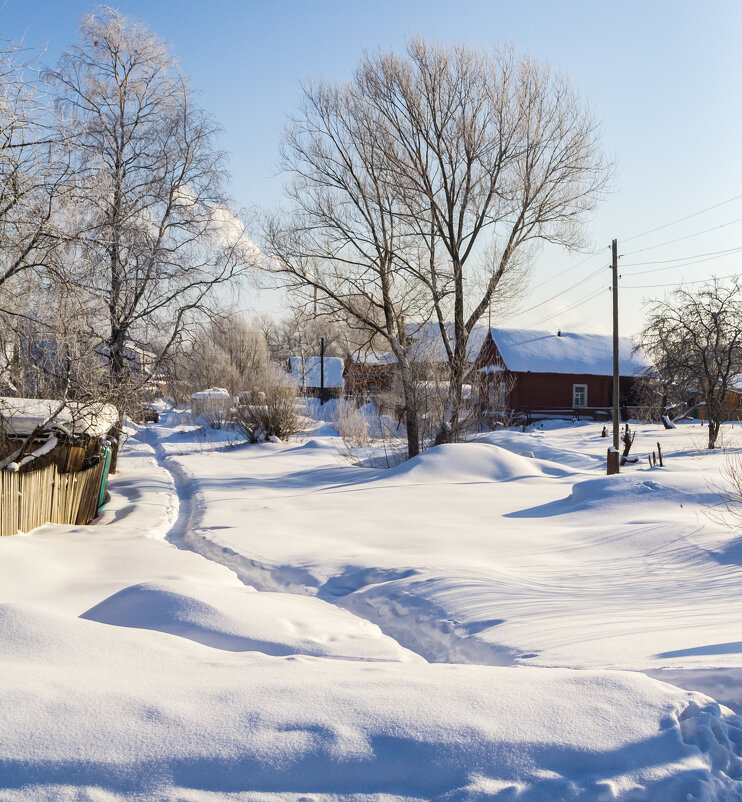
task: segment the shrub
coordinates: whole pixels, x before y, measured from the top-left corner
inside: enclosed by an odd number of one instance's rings
[[[261,442],[267,439],[275,439],[284,440],[302,430],[300,418],[296,409],[297,387],[283,372],[277,369],[268,369],[259,385],[264,389],[242,394],[241,399],[244,403],[239,404],[234,415],[235,426],[252,442]]]

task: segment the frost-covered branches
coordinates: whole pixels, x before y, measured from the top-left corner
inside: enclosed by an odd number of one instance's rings
[[[650,356],[663,381],[684,388],[688,395],[697,394],[705,406],[708,419],[708,448],[715,448],[720,426],[724,419],[727,395],[742,372],[742,285],[737,279],[725,282],[715,279],[692,291],[681,287],[670,294],[665,300],[652,303],[649,307],[649,319],[641,337],[641,346]]]

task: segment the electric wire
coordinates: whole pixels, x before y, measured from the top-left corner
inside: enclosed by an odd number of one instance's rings
[[[648,235],[680,223],[709,211],[713,210],[727,204],[737,200],[742,199],[742,195],[736,195],[736,196],[714,204],[710,206],[677,219],[638,234],[623,238],[621,242],[628,242]]]
[[[672,259],[637,262],[626,264],[622,263],[622,267],[639,267],[645,265],[678,262],[667,267],[638,271],[629,271],[628,275],[633,276],[690,266],[715,259],[741,252],[742,247]],[[738,195],[646,231],[622,239],[622,244],[654,233],[741,199],[742,195]],[[507,318],[517,318],[562,296],[587,283],[597,276],[607,266],[603,265],[588,275],[552,296],[538,303],[517,312]],[[618,258],[634,255],[676,243],[741,222],[742,217],[728,222],[670,240],[622,254]],[[597,251],[574,265],[544,281],[541,286],[586,264],[603,251]],[[588,298],[580,301],[531,325],[538,325],[586,303],[601,294],[602,290]],[[668,284],[646,285],[625,285],[620,285],[629,289],[672,286]],[[700,283],[704,279],[690,283]]]

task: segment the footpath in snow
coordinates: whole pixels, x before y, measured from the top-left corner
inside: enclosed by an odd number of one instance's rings
[[[341,800],[679,800],[742,800],[742,721],[702,693],[681,689],[639,673],[604,668],[735,668],[733,651],[698,654],[703,616],[707,618],[704,644],[729,637],[737,603],[731,591],[738,573],[733,542],[676,510],[680,503],[698,505],[698,487],[682,471],[626,475],[612,490],[601,484],[587,457],[564,441],[552,451],[535,436],[529,440],[534,457],[519,455],[517,439],[440,448],[386,473],[352,467],[338,459],[332,438],[229,449],[212,445],[175,416],[129,440],[100,523],[84,527],[48,527],[0,540],[0,794],[6,800]],[[653,492],[658,504],[642,503]]]
[[[661,440],[667,467],[632,466],[616,478],[604,476],[605,439],[600,436],[601,424],[582,424],[526,433],[505,431],[482,436],[479,442],[438,447],[392,470],[352,467],[339,456],[337,437],[317,437],[290,444],[268,444],[213,454],[189,448],[178,434],[161,427],[162,452],[194,500],[190,547],[232,568],[245,582],[263,590],[284,590],[318,596],[380,625],[384,632],[430,661],[506,665],[637,670],[706,692],[742,713],[742,537],[708,520],[707,506],[719,500],[714,488],[726,456],[703,454],[704,428],[690,425],[668,433],[658,426],[639,427],[634,449],[640,456]]]

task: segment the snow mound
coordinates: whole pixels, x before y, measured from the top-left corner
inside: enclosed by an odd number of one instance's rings
[[[154,630],[186,638],[210,647],[227,651],[256,651],[275,656],[302,654],[359,659],[420,660],[383,635],[375,624],[358,619],[345,611],[316,599],[277,593],[258,593],[253,588],[197,585],[180,581],[146,583],[130,586],[109,597],[83,614],[81,618],[115,626]]]
[[[485,443],[458,443],[439,445],[417,456],[386,472],[384,477],[404,477],[416,482],[437,482],[446,483],[472,481],[496,481],[501,482],[524,478],[550,476],[564,476],[567,472],[563,467],[546,461],[522,456],[500,447]]]
[[[643,471],[639,473],[627,473],[616,476],[589,479],[574,483],[569,501],[579,508],[633,505],[643,503],[681,505],[707,505],[718,503],[718,492],[714,492],[712,488],[700,486],[696,477],[689,475]]]
[[[211,652],[142,630],[122,630],[79,619],[18,608],[0,621],[0,651],[4,660],[0,697],[0,797],[13,800],[68,799],[226,799],[232,793],[243,799],[331,799],[522,800],[528,802],[623,800],[634,802],[730,802],[740,795],[740,720],[702,694],[690,694],[637,673],[330,660],[312,657],[269,657],[256,653]]]
[[[511,431],[500,431],[490,433],[482,437],[480,441],[495,445],[521,455],[532,453],[536,458],[566,466],[578,470],[584,470],[593,468],[605,462],[604,454],[600,457],[587,454],[583,451],[572,451],[552,445],[543,441],[537,432],[533,433],[526,433]],[[569,428],[582,426],[584,424],[570,424]]]

